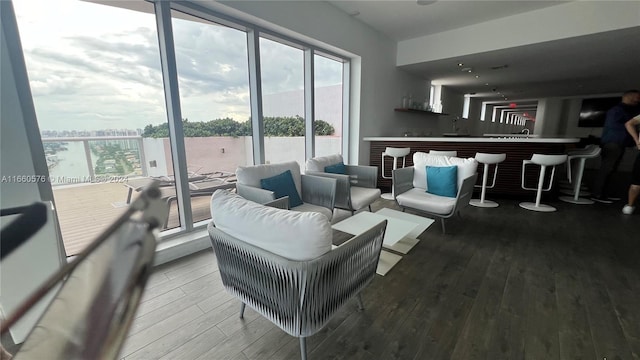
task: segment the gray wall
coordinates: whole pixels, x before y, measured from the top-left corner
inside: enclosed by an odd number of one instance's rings
[[[556,137],[560,135],[560,128],[563,100],[556,98],[546,98],[539,100],[537,109],[536,122],[534,129],[534,133],[543,137]]]

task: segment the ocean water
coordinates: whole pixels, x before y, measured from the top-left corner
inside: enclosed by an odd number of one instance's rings
[[[49,170],[50,176],[54,185],[57,183],[66,183],[73,182],[74,179],[89,177],[90,174],[86,159],[83,142],[79,141],[74,141],[70,142],[67,142],[65,146],[68,150],[64,151],[58,151],[55,155],[58,159],[58,163],[53,168]],[[92,166],[95,166],[96,159],[94,159],[92,154]],[[70,181],[63,181],[67,179]]]
[[[84,144],[82,141],[66,141],[64,145],[68,150],[58,151],[55,155],[58,160],[57,164],[49,170],[51,183],[54,185],[91,182],[90,172],[85,153]],[[137,158],[137,162],[139,162],[140,151],[137,141],[133,140],[108,140],[106,143],[119,146],[122,151],[132,151]],[[98,157],[90,151],[91,163],[91,167],[95,169]],[[142,174],[141,169],[139,167],[129,174],[119,174],[125,176],[133,176]],[[96,145],[96,143],[105,144],[104,140],[89,141],[89,145]],[[94,180],[106,176],[103,174],[95,174],[96,178]]]

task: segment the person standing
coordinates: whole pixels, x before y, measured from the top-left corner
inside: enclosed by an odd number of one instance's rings
[[[611,204],[612,200],[608,195],[607,191],[609,181],[611,176],[617,169],[624,154],[625,148],[634,145],[633,139],[627,131],[624,124],[630,119],[638,115],[638,104],[640,104],[640,92],[637,90],[629,90],[623,93],[621,103],[607,111],[601,142],[601,165],[595,180],[592,200],[602,203]]]
[[[636,143],[637,152],[633,167],[631,183],[628,193],[628,203],[623,207],[622,212],[627,215],[633,214],[635,207],[634,203],[640,195],[640,114],[625,123],[625,127],[628,132]]]

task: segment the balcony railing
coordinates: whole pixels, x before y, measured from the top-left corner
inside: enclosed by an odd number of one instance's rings
[[[70,137],[42,138],[52,186],[76,183],[82,183],[99,182],[109,177],[122,176],[147,176],[146,159],[143,143],[143,138],[139,136],[98,136],[94,137]]]
[[[143,138],[139,136],[102,136],[98,137],[50,137],[42,139],[45,149],[63,241],[68,255],[77,254],[127,208],[131,196],[137,195],[132,189],[133,184],[149,177],[172,179],[173,173],[170,146],[168,138]],[[209,179],[221,176],[215,174],[233,174],[238,166],[252,164],[251,137],[217,137],[185,137],[185,147],[190,175],[205,175]],[[268,161],[273,162],[297,160],[304,169],[304,139],[291,137],[273,137],[265,139],[265,147]],[[193,222],[200,222],[210,218],[209,200],[207,196],[192,196],[190,200]],[[340,153],[341,137],[316,137],[316,151],[320,154]],[[179,210],[174,197],[168,197],[171,206],[166,230],[180,227]],[[164,190],[176,192],[170,187]],[[222,176],[221,184],[227,180]],[[197,182],[191,185],[203,185]],[[202,193],[191,191],[197,195]]]

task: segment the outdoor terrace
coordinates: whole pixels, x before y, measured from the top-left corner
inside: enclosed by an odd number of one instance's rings
[[[126,200],[128,189],[123,183],[101,183],[97,184],[90,184],[63,186],[54,187],[53,189],[62,236],[67,256],[77,254],[83,249],[120,215],[127,209]],[[191,197],[194,221],[201,221],[210,218],[209,202],[210,198],[206,196]],[[174,228],[179,226],[177,202],[172,200],[167,228]]]

